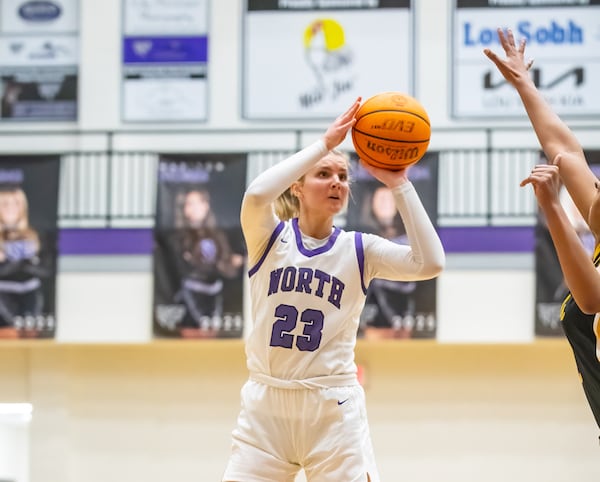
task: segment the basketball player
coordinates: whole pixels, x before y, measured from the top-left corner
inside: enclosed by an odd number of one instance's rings
[[[48,276],[48,270],[43,261],[42,248],[38,232],[30,226],[27,195],[20,187],[0,189],[0,327],[7,326],[11,327],[15,325],[18,317],[32,317],[41,315],[44,307],[43,284],[43,278]]]
[[[290,482],[302,468],[308,481],[379,482],[367,421],[364,392],[357,380],[354,352],[360,315],[369,283],[375,277],[406,281],[434,278],[442,271],[445,258],[440,240],[405,170],[395,172],[364,166],[370,173],[393,191],[396,205],[406,226],[410,246],[398,244],[375,235],[344,231],[333,224],[334,217],[346,206],[349,194],[349,165],[346,157],[334,149],[342,142],[353,125],[360,102],[360,98],[331,124],[321,139],[263,172],[248,187],[241,206],[241,224],[247,245],[254,326],[246,344],[249,379],[241,389],[242,406],[233,435],[232,452],[222,480],[232,482]]]
[[[600,327],[598,321],[600,309],[600,274],[598,268],[600,261],[600,183],[589,167],[580,144],[570,129],[555,113],[536,87],[528,73],[531,62],[524,61],[525,41],[516,46],[513,32],[498,29],[499,40],[506,54],[506,59],[501,59],[487,48],[483,52],[494,62],[504,77],[518,92],[540,143],[550,164],[535,166],[528,177],[522,181],[521,186],[532,184],[540,208],[544,213],[569,293],[563,303],[560,317],[565,334],[572,348],[584,391],[596,421],[600,428]],[[596,239],[594,254],[591,259],[562,205],[559,198],[559,189],[561,180]]]
[[[187,309],[182,325],[201,327],[205,318],[222,317],[224,301],[224,281],[238,275],[244,260],[242,256],[233,252],[225,231],[218,226],[217,219],[211,207],[210,194],[206,189],[197,188],[184,193],[182,206],[176,206],[183,211],[182,229],[178,229],[179,244],[177,252],[182,254],[178,257],[178,271],[181,277],[181,287],[176,296],[176,302],[183,302]]]

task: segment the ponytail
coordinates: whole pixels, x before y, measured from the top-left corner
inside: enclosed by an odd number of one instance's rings
[[[291,192],[291,188],[288,188],[275,200],[274,205],[275,214],[277,215],[280,220],[285,221],[293,218],[299,215],[300,208],[298,198],[294,196]]]

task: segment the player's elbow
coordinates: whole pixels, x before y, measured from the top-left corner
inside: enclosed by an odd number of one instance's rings
[[[245,192],[242,201],[243,204],[255,205],[260,203],[261,197],[259,190],[255,189],[252,189],[252,187],[249,187]]]
[[[270,204],[270,198],[263,193],[262,193],[257,189],[251,189],[249,188],[244,194],[242,201],[242,208],[258,209],[266,205]]]
[[[585,314],[590,315],[595,315],[596,313],[600,313],[600,292],[583,292],[576,289],[572,289],[571,293],[575,302],[580,310]]]
[[[589,315],[594,315],[600,312],[600,300],[587,300],[579,302],[576,301],[579,308],[584,314]]]
[[[598,313],[600,313],[600,306],[593,307],[593,305],[584,305],[584,307],[580,307],[580,309],[584,314],[589,315],[594,315]]]
[[[440,275],[443,271],[445,267],[445,254],[441,253],[423,264],[419,274],[424,277],[422,279],[429,279],[434,278]]]

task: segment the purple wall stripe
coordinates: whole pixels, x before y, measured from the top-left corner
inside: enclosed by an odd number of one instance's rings
[[[534,227],[530,226],[514,227],[451,227],[439,228],[440,237],[447,253],[478,253],[482,252],[499,253],[512,253],[533,252],[535,245],[535,238]]]
[[[142,254],[147,255],[152,253],[153,249],[153,229],[86,229],[61,229],[59,232],[58,243],[59,255],[89,255]]]
[[[62,229],[59,233],[59,255],[151,255],[153,250],[153,229],[93,229],[83,228],[81,229]],[[493,253],[522,252],[532,252],[535,244],[534,228],[530,226],[521,227],[447,227],[439,228],[440,236],[447,253],[470,253],[489,252]]]

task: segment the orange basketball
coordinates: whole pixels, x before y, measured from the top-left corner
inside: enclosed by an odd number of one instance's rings
[[[357,120],[352,129],[352,141],[358,156],[367,163],[382,168],[393,170],[398,170],[416,163],[423,157],[427,150],[430,140],[431,128],[428,114],[424,108],[415,98],[400,92],[384,92],[367,99],[361,106],[356,115]]]

